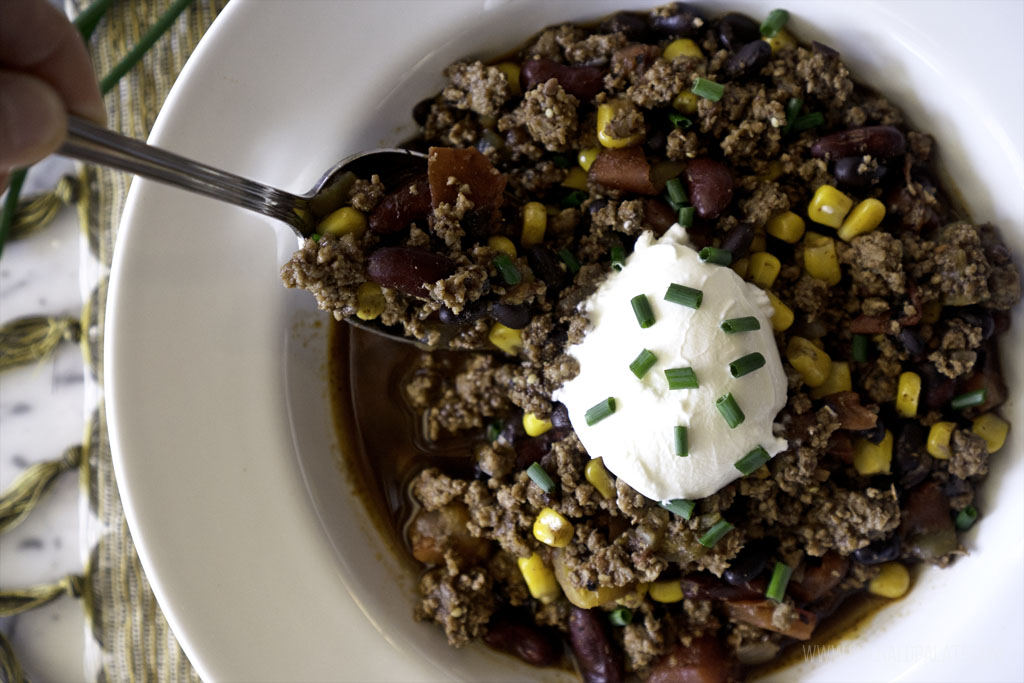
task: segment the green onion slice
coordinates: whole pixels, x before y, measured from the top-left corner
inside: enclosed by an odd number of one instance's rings
[[[664,371],[670,390],[685,389],[693,389],[699,386],[695,371],[689,366],[684,368],[671,368]]]
[[[724,92],[724,85],[720,84],[708,79],[701,77],[697,77],[694,81],[691,91],[696,95],[715,102],[720,100]]]
[[[688,428],[685,426],[674,426],[674,436],[675,454],[679,457],[688,457]]]
[[[551,477],[544,469],[539,462],[535,462],[527,468],[527,473],[534,483],[546,493],[553,493],[555,486],[554,482]]]
[[[702,536],[697,541],[705,547],[710,548],[717,544],[718,541],[734,528],[734,525],[723,519],[720,519]]]
[[[722,322],[720,328],[727,334],[732,334],[757,330],[760,329],[760,324],[758,319],[753,316],[746,316],[746,317],[727,319]]]
[[[728,266],[732,263],[733,256],[731,251],[715,247],[704,247],[698,253],[699,257],[702,262],[708,262],[719,265]]]
[[[558,251],[558,255],[571,273],[575,274],[580,270],[580,266],[574,255],[568,249],[564,247]]]
[[[788,21],[789,17],[788,11],[781,9],[776,9],[771,11],[766,19],[761,25],[760,32],[763,37],[770,38],[776,36]]]
[[[824,115],[820,112],[811,112],[813,113],[804,114],[797,117],[793,124],[792,130],[795,132],[800,132],[823,125],[825,122]]]
[[[692,516],[696,502],[684,499],[673,499],[668,501],[659,502],[660,506],[685,520],[689,520]]]
[[[625,254],[623,246],[613,246],[610,251],[611,261],[611,267],[618,271],[621,271],[625,264]]]
[[[867,335],[861,334],[854,334],[852,338],[852,357],[855,362],[866,362],[869,357],[869,339]]]
[[[758,352],[753,352],[733,361],[729,365],[731,375],[735,378],[738,378],[748,374],[764,366],[766,361],[763,355]]]
[[[735,467],[745,476],[749,475],[754,472],[770,460],[770,454],[760,445],[745,455],[745,456],[735,463]]]
[[[588,426],[591,426],[611,415],[616,411],[616,403],[614,397],[609,397],[587,410],[585,414],[585,420]]]
[[[560,200],[560,208],[572,208],[580,206],[588,197],[588,193],[580,190],[573,190]]]
[[[503,428],[503,423],[499,420],[494,420],[489,423],[486,430],[486,436],[489,442],[495,442],[499,437]]]
[[[643,349],[637,357],[630,363],[629,367],[631,371],[638,379],[642,379],[657,361],[657,356],[647,349]]]
[[[522,275],[508,254],[500,253],[493,259],[493,263],[507,285],[518,285],[522,280]]]
[[[618,607],[609,613],[608,619],[611,624],[615,626],[624,626],[628,625],[632,622],[633,614],[629,608],[623,607]]]
[[[321,238],[322,237],[320,233],[315,233],[315,232],[310,235],[310,239],[314,240],[313,241],[318,243]]]
[[[783,133],[785,134],[789,133],[798,117],[803,106],[803,99],[798,97],[793,97],[788,100],[785,107],[786,125],[783,129]]]
[[[638,323],[640,327],[645,329],[651,327],[655,321],[654,314],[646,295],[640,294],[631,299],[631,305]]]
[[[695,213],[695,208],[691,206],[686,206],[678,209],[678,216],[679,224],[686,229],[692,227]]]
[[[978,406],[984,404],[987,398],[987,388],[981,388],[957,396],[952,399],[950,403],[951,408],[955,410],[961,410],[972,407]]]
[[[769,599],[779,602],[783,600],[788,582],[794,569],[781,562],[776,562],[765,596]]]
[[[668,113],[668,119],[673,126],[677,128],[688,129],[693,125],[693,121],[689,117],[677,112]]]
[[[668,201],[674,209],[678,209],[688,202],[688,196],[679,177],[668,180],[665,187]]]
[[[698,310],[702,302],[703,293],[701,290],[674,283],[671,283],[664,296],[664,300]]]
[[[722,416],[730,428],[734,428],[744,421],[745,416],[730,392],[716,400],[716,406]]]
[[[978,511],[973,505],[969,505],[958,512],[955,518],[955,525],[958,530],[965,531],[973,526],[979,515]]]

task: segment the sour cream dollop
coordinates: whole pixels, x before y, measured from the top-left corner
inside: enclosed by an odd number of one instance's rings
[[[643,232],[621,271],[611,273],[581,307],[592,325],[581,342],[567,350],[579,363],[579,374],[556,391],[554,398],[565,404],[574,429],[591,458],[601,457],[606,468],[646,497],[660,501],[706,498],[742,475],[734,464],[760,445],[772,457],[786,448],[786,441],[773,434],[774,417],[785,404],[787,383],[770,324],[772,308],[765,292],[740,278],[731,268],[701,262],[678,223],[656,240],[651,232]],[[667,288],[674,283],[701,290],[704,296],[698,310],[664,300]],[[693,367],[699,384],[697,388],[669,390],[665,369]],[[716,406],[716,400],[729,392],[746,417],[742,423],[731,429]],[[754,352],[762,353],[766,364],[749,374],[733,378],[728,364]],[[630,301],[639,294],[645,294],[653,310],[655,323],[641,329]],[[723,320],[753,316],[761,324],[758,330],[729,334],[720,329]],[[615,400],[615,413],[592,425],[586,424],[586,411],[609,396]],[[646,348],[658,359],[640,380],[628,366]],[[687,426],[688,456],[676,456],[674,427]]]

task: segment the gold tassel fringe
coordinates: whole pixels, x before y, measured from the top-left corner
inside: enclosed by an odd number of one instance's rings
[[[34,507],[45,492],[54,482],[58,476],[79,466],[82,458],[82,446],[69,447],[60,459],[34,464],[16,478],[9,490],[0,497],[0,532],[16,526]]]
[[[33,587],[25,589],[0,591],[0,617],[7,617],[42,606],[65,594],[77,598],[82,595],[85,580],[83,576],[77,575],[68,575],[53,584]]]
[[[0,371],[45,359],[62,340],[78,342],[81,330],[79,322],[71,316],[56,317],[30,316],[11,321],[0,327]]]
[[[45,226],[51,222],[63,206],[76,203],[80,194],[81,183],[77,177],[70,175],[64,175],[53,190],[22,200],[18,204],[9,235],[12,240],[24,237]]]

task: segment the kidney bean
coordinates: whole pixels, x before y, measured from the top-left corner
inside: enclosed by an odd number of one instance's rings
[[[730,658],[726,650],[717,639],[710,635],[698,638],[693,638],[689,646],[681,643],[655,663],[651,670],[647,683],[723,683],[739,679],[737,663]]]
[[[484,642],[494,649],[511,654],[534,666],[542,667],[555,665],[560,660],[562,647],[559,639],[553,634],[545,633],[541,628],[503,617],[496,617],[489,623],[487,632],[483,637]]]
[[[868,126],[834,133],[818,139],[811,147],[811,155],[817,158],[838,159],[845,157],[869,155],[887,158],[903,155],[906,150],[906,142],[903,133],[893,126]]]
[[[475,321],[486,314],[489,305],[487,301],[479,299],[466,305],[460,313],[456,314],[446,306],[442,306],[439,312],[439,318],[442,323],[447,324],[463,324]]]
[[[731,12],[724,15],[719,21],[717,27],[717,36],[721,45],[730,51],[734,51],[752,41],[761,40],[759,24],[744,14],[735,12]]]
[[[868,409],[861,404],[859,394],[852,391],[844,391],[831,394],[824,398],[826,403],[836,411],[842,428],[854,431],[868,430],[874,428],[878,419],[878,415]]]
[[[457,149],[453,148],[431,147],[429,151],[427,176],[429,183],[431,201],[434,209],[442,203],[455,205],[461,184],[469,185],[475,212],[495,214],[502,204],[507,177],[495,169],[490,160],[475,148]],[[457,183],[448,183],[451,177],[456,179]]]
[[[544,246],[536,245],[528,249],[526,253],[528,263],[531,269],[547,286],[549,290],[558,290],[565,286],[569,277],[567,271],[560,266],[561,262],[559,258]]]
[[[528,325],[532,317],[529,308],[527,304],[512,305],[495,302],[491,307],[491,315],[498,322],[512,329],[523,329]]]
[[[855,551],[852,555],[853,559],[858,562],[865,565],[876,565],[895,560],[899,558],[901,550],[901,545],[898,535],[894,534],[889,537],[872,542],[871,544]]]
[[[678,221],[678,214],[666,202],[659,198],[649,197],[643,198],[644,214],[644,223],[653,230],[656,234],[660,235],[667,231],[672,225]]]
[[[432,211],[430,189],[427,176],[423,175],[413,179],[384,197],[368,218],[368,226],[373,231],[380,234],[390,234],[405,230],[413,221],[425,221]]]
[[[728,80],[745,80],[756,76],[769,61],[772,53],[770,45],[765,41],[758,39],[744,45],[738,50],[728,57],[723,66],[723,72]]]
[[[535,462],[539,462],[550,451],[552,439],[552,430],[536,437],[527,437],[524,432],[520,432],[519,437],[513,441],[516,452],[516,464],[518,468],[525,469]],[[521,425],[521,420],[516,420]]]
[[[753,231],[753,227],[747,223],[740,223],[726,232],[722,239],[721,248],[732,252],[734,262],[747,254],[754,236]]]
[[[885,316],[871,316],[863,314],[851,321],[850,326],[850,331],[855,334],[885,334],[888,330],[890,319]]]
[[[606,187],[647,195],[654,195],[658,193],[650,178],[651,168],[640,146],[618,149],[603,149],[591,166],[588,177],[595,182]]]
[[[651,26],[656,32],[666,36],[683,37],[691,37],[696,36],[698,32],[706,23],[704,18],[698,9],[689,3],[681,2],[676,2],[653,11],[650,20]]]
[[[837,586],[845,577],[849,569],[850,559],[842,556],[831,550],[821,558],[821,564],[814,566],[810,565],[806,566],[802,580],[798,582],[790,582],[787,592],[805,603],[810,603],[818,601]]]
[[[569,616],[568,625],[570,643],[585,683],[619,683],[624,680],[624,671],[621,654],[606,632],[605,621],[600,610],[588,610],[573,606]]]
[[[380,247],[370,254],[367,261],[367,277],[373,282],[399,291],[408,295],[423,298],[428,296],[425,284],[431,284],[448,276],[455,269],[455,264],[445,256],[417,248],[400,246],[398,247]]]
[[[650,35],[650,26],[644,17],[634,12],[620,11],[607,18],[598,25],[598,33],[608,34],[613,33],[624,33],[628,40],[643,43]]]
[[[605,70],[596,66],[574,66],[564,65],[545,58],[534,58],[523,62],[520,73],[520,81],[521,87],[524,92],[533,88],[554,78],[565,91],[584,102],[590,102],[603,88],[603,82]]]
[[[706,158],[690,161],[686,168],[685,173],[691,202],[695,209],[698,216],[711,219],[717,218],[730,203],[733,195],[734,183],[732,175],[729,169],[724,163]]]
[[[756,579],[736,585],[726,583],[707,573],[695,572],[686,575],[679,580],[683,595],[687,598],[705,600],[737,600],[757,598],[762,597],[767,587],[767,583],[763,580]]]
[[[852,464],[854,457],[854,449],[852,440],[849,433],[840,430],[833,433],[830,438],[825,452],[837,458],[846,464]]]
[[[886,165],[880,164],[862,173],[860,169],[863,161],[863,156],[842,157],[835,162],[833,172],[838,184],[849,187],[865,187],[880,182],[887,174],[889,169]]]
[[[949,502],[936,481],[927,481],[909,492],[901,508],[901,518],[899,530],[904,549],[917,558],[929,562],[937,562],[943,557],[957,550],[959,544],[950,511]]]

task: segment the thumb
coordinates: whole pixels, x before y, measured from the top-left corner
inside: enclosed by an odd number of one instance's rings
[[[54,152],[60,145],[66,135],[67,117],[64,105],[56,91],[42,80],[22,73],[0,70],[0,172],[31,164]]]

